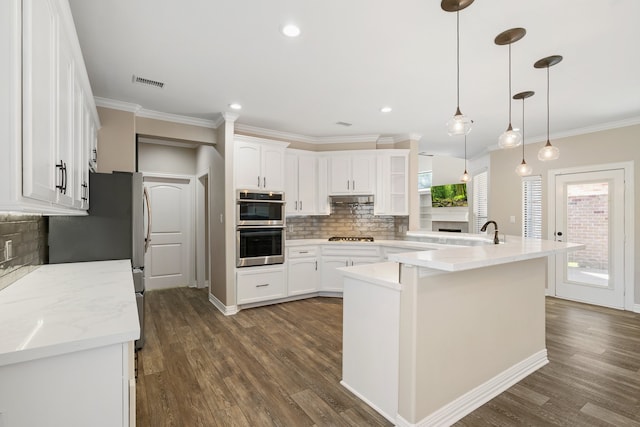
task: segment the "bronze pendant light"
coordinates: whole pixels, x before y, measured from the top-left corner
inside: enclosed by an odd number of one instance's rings
[[[468,174],[467,169],[467,137],[465,134],[464,139],[464,159],[465,163],[464,172],[460,177],[460,181],[464,183],[467,183],[471,181],[471,176]]]
[[[538,151],[538,160],[544,161],[555,160],[559,158],[559,149],[551,145],[549,138],[549,67],[557,64],[562,61],[563,57],[559,55],[554,55],[540,59],[533,64],[535,68],[547,68],[547,140],[545,146]]]
[[[455,114],[447,123],[447,131],[450,136],[459,135],[467,135],[471,130],[473,121],[462,113],[459,106],[460,80],[460,63],[459,22],[459,12],[472,4],[474,0],[442,0],[441,7],[444,11],[451,12],[456,12],[457,32],[457,81],[457,106]]]
[[[524,102],[526,98],[533,96],[536,93],[532,91],[525,91],[517,94],[513,96],[513,99],[522,99],[522,160],[521,164],[516,167],[516,173],[521,176],[527,176],[531,175],[532,171],[531,166],[526,163],[525,158],[524,124],[525,123],[524,116]]]
[[[518,131],[513,130],[511,122],[511,45],[524,37],[526,33],[525,28],[512,28],[499,34],[494,41],[496,45],[508,45],[509,49],[509,66],[508,89],[509,111],[509,123],[506,131],[501,134],[499,138],[498,144],[500,148],[509,148],[519,146],[522,142],[522,136]]]

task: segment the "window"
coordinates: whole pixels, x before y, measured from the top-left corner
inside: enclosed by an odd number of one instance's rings
[[[474,232],[478,233],[483,224],[488,220],[488,201],[487,180],[488,173],[485,171],[474,176],[472,182],[473,183],[472,196],[474,225]]]
[[[542,180],[541,176],[531,176],[522,178],[522,210],[523,226],[522,233],[523,237],[528,237],[538,239],[542,239]]]

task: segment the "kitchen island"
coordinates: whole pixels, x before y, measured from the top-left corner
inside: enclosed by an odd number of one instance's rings
[[[68,426],[126,426],[135,424],[135,385],[133,359],[133,342],[140,334],[130,260],[44,265],[0,291],[0,425],[15,426],[61,425]]]
[[[429,426],[450,425],[536,370],[548,363],[545,341],[545,292],[547,256],[580,248],[584,245],[529,239],[507,236],[507,244],[449,247],[436,250],[390,254],[388,262],[371,265],[340,268],[344,276],[343,359],[343,377],[342,384],[395,424],[401,426]]]

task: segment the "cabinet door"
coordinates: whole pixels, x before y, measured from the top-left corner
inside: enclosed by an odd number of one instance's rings
[[[352,159],[352,184],[351,191],[357,194],[374,194],[375,174],[375,157],[372,155],[354,155]]]
[[[298,213],[306,215],[314,215],[317,211],[317,183],[318,179],[317,172],[317,160],[314,156],[298,155]]]
[[[389,214],[394,215],[408,215],[408,155],[392,155],[390,158],[390,187],[389,210]]]
[[[321,280],[320,291],[341,292],[343,291],[343,277],[341,273],[336,270],[338,268],[348,266],[350,261],[348,257],[332,256],[323,256],[321,262]]]
[[[298,158],[297,154],[287,153],[285,155],[285,202],[286,200],[285,211],[286,215],[294,215],[298,213]]]
[[[76,100],[74,96],[75,84],[75,77],[74,62],[69,41],[63,29],[58,25],[58,57],[57,61],[58,67],[57,79],[58,83],[57,98],[57,126],[58,130],[56,162],[62,165],[61,180],[57,203],[64,206],[74,206],[74,194],[77,175],[74,170],[76,166],[74,160],[74,105]]]
[[[329,161],[329,172],[330,190],[329,194],[348,194],[352,191],[351,162],[351,157],[346,155],[333,155]]]
[[[56,170],[55,162],[56,130],[56,74],[57,24],[55,11],[51,0],[23,0],[23,196],[50,202],[56,202],[56,180],[61,181],[61,170]]]
[[[254,267],[253,269],[237,272],[237,304],[244,304],[280,298],[285,297],[284,274],[284,268],[280,267],[276,269],[257,269]]]
[[[89,208],[88,199],[88,188],[90,161],[90,142],[89,137],[90,133],[88,127],[89,122],[87,102],[83,91],[79,83],[78,79],[76,79],[74,96],[75,100],[74,107],[74,134],[73,138],[74,156],[74,174],[75,178],[74,193],[74,207],[85,210]]]
[[[318,267],[318,262],[316,257],[310,257],[308,258],[288,259],[288,295],[290,296],[304,294],[318,291],[318,278],[319,274]]]
[[[284,149],[280,147],[274,147],[267,145],[261,146],[261,154],[262,188],[268,190],[280,191],[284,190]]]
[[[236,142],[235,157],[235,185],[237,189],[257,189],[261,188],[262,180],[260,168],[261,166],[261,160],[260,145],[246,142]]]
[[[370,264],[379,263],[381,258],[377,257],[352,257],[349,264],[353,266]]]

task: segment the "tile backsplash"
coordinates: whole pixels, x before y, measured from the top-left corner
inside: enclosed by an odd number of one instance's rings
[[[46,263],[47,251],[47,223],[45,217],[34,215],[20,215],[0,213],[0,290],[31,271],[38,266]],[[6,244],[10,240],[10,253],[6,252]]]
[[[287,239],[326,239],[333,236],[371,236],[378,240],[391,240],[403,238],[408,227],[408,217],[382,216],[373,216],[373,205],[361,205],[353,207],[333,205],[331,209],[331,215],[321,216],[286,217],[287,228]]]

